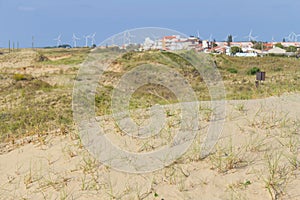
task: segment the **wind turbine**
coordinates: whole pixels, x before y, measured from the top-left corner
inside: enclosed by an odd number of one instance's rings
[[[295,39],[295,33],[293,32],[291,33],[290,33],[288,37],[289,41],[289,42],[293,42]]]
[[[55,37],[54,41],[57,41],[57,46],[58,48],[61,44],[61,34],[56,38]]]
[[[295,42],[297,42],[298,38],[300,35],[300,34],[296,34],[295,32],[292,32],[289,36],[290,41]]]
[[[73,45],[76,49],[77,45],[77,40],[80,40],[80,38],[78,38],[73,32],[73,38],[72,36],[73,44],[75,45]]]
[[[200,34],[198,29],[197,31],[197,36],[200,41]]]
[[[130,38],[136,37],[132,35],[131,35],[129,31],[125,31],[123,37],[123,41],[124,45],[128,44],[127,45],[131,44],[131,39]],[[126,43],[127,42],[129,43]]]
[[[210,43],[212,40],[212,34],[211,33],[208,40],[209,40]]]
[[[295,34],[296,41],[294,42],[297,42],[298,38],[299,36],[300,38],[300,34]]]
[[[235,39],[235,38],[239,37],[237,36],[232,36],[232,40],[234,43]]]
[[[92,36],[88,35],[84,35],[83,38],[85,38],[86,44],[85,42],[85,47],[88,47],[88,39]]]
[[[284,37],[284,38],[286,41],[290,41],[291,37],[290,33],[288,36]]]
[[[112,36],[111,39],[111,46],[114,46],[115,44],[115,36]]]
[[[258,37],[259,36],[252,36],[252,30],[250,30],[250,32],[248,36],[245,37],[248,38],[249,42],[251,41],[255,41]]]
[[[96,34],[95,32],[94,34],[90,35],[91,42],[91,46],[94,46],[96,42],[95,38]]]

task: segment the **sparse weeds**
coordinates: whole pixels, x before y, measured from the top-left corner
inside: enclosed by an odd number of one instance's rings
[[[235,109],[239,111],[244,113],[245,111],[246,113],[245,104],[243,103],[239,103],[241,104],[237,104],[235,107]]]
[[[59,196],[64,199],[65,198],[69,196],[68,192],[67,191],[68,187],[67,187],[69,182],[71,181],[71,178],[57,174],[54,172],[48,172],[48,174],[43,175],[43,176],[38,182],[39,184],[37,190],[43,193],[49,189],[49,188],[55,190],[53,191],[59,192]]]
[[[224,148],[223,146],[223,148],[219,146],[218,147],[215,153],[210,156],[210,159],[212,166],[213,169],[217,169],[219,173],[225,173],[230,170],[235,169],[236,169],[247,166],[251,161],[252,160],[247,161],[245,157],[246,153],[245,153],[244,149],[234,147],[231,140],[228,146]]]
[[[83,158],[83,162],[81,166],[81,168],[83,171],[83,173],[88,174],[94,173],[98,168],[99,166],[98,161],[94,158],[90,156],[87,156]]]
[[[287,165],[282,163],[281,164],[282,153],[278,152],[275,153],[267,154],[266,153],[265,157],[267,164],[267,174],[265,178],[264,177],[265,186],[267,189],[272,199],[273,200],[277,200],[281,198],[282,198],[286,191],[286,187],[289,182],[290,178],[290,171]]]
[[[270,147],[265,143],[267,143],[266,141],[268,137],[266,136],[262,136],[259,134],[253,133],[255,134],[251,134],[250,138],[245,146],[246,147],[246,151],[255,152],[261,152],[265,151]]]

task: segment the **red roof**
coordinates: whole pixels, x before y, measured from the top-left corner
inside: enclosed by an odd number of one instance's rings
[[[176,39],[176,36],[165,36],[164,39]]]

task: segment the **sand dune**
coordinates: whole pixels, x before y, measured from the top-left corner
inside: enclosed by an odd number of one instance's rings
[[[278,97],[272,97],[265,99],[242,101],[228,101],[226,121],[222,135],[212,154],[204,159],[200,159],[200,146],[206,133],[209,117],[204,108],[206,104],[202,104],[200,123],[201,128],[197,137],[187,153],[173,164],[161,170],[152,173],[134,174],[119,172],[98,162],[87,152],[74,132],[63,134],[51,134],[42,137],[34,136],[18,143],[2,145],[0,160],[0,199],[166,199],[273,199],[300,199],[299,159],[300,107],[300,94],[288,94]],[[141,149],[142,143],[136,140],[131,140],[113,129],[108,121],[106,130],[111,130],[111,139],[123,148],[127,147],[132,151],[146,152],[151,150],[151,145],[155,147],[162,145],[154,139]]]

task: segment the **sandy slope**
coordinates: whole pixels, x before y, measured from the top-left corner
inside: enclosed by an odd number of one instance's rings
[[[81,145],[80,141],[74,133],[62,134],[53,134],[46,137],[35,137],[29,144],[25,144],[20,147],[11,149],[13,144],[2,146],[2,155],[0,155],[0,199],[166,199],[273,199],[300,199],[299,149],[300,141],[299,135],[300,131],[300,94],[287,94],[280,97],[273,97],[259,100],[239,101],[228,101],[227,106],[227,115],[223,134],[213,154],[203,160],[199,159],[199,146],[207,130],[208,120],[205,108],[200,119],[201,125],[199,135],[187,153],[174,164],[156,172],[138,175],[118,172],[95,161]],[[157,140],[144,148],[140,148],[142,144],[125,136],[121,134],[115,134],[110,136],[118,145],[126,147],[133,151],[150,151],[152,146],[158,145]],[[106,129],[115,132],[108,122]],[[204,102],[202,109],[206,106]],[[10,149],[8,153],[5,149]],[[137,143],[134,147],[133,142]]]

